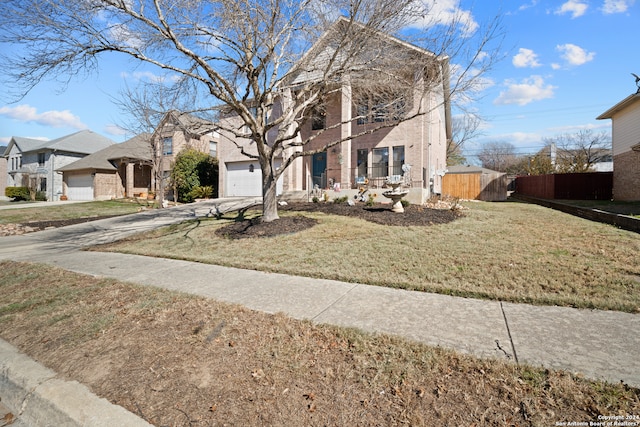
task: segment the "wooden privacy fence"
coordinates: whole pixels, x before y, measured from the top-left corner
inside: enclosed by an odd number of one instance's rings
[[[555,174],[532,176],[520,176],[516,178],[516,193],[522,195],[539,198],[546,199],[587,200],[611,200],[612,196],[613,182],[613,172],[592,172],[590,173],[579,173]]]
[[[507,174],[495,172],[497,173],[448,173],[443,177],[442,188],[442,194],[462,199],[472,200],[495,201],[504,201],[507,197]]]

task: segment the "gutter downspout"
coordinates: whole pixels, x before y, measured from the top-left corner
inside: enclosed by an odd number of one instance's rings
[[[446,145],[445,146],[445,162],[444,167],[446,172],[447,161],[446,156],[446,150],[452,139],[452,128],[451,105],[450,70],[450,62],[448,57],[444,57],[442,65],[443,92],[444,104]],[[440,191],[442,191],[442,181],[440,184]],[[435,183],[435,175],[434,177],[434,185]]]

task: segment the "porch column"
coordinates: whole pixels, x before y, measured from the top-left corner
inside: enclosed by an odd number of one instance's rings
[[[351,181],[353,178],[354,173],[351,169],[352,165],[351,159],[352,149],[352,139],[344,140],[352,134],[351,126],[352,114],[352,89],[350,80],[347,76],[343,81],[341,89],[341,137],[343,141],[340,148],[341,178],[341,184],[342,188],[347,189],[351,188]]]
[[[125,178],[126,186],[125,190],[126,192],[126,196],[132,198],[130,197],[134,197],[134,164],[132,163],[127,163],[126,166],[126,180]]]
[[[305,184],[303,174],[303,157],[299,157],[287,168],[283,174],[283,191],[288,192],[293,192],[305,190]],[[288,88],[283,91],[283,102],[282,109],[285,113],[289,108],[294,108],[294,103],[291,90],[292,89]],[[297,147],[293,148],[284,149],[283,156],[283,161],[297,151],[302,151],[302,147]],[[292,142],[300,143],[302,139],[299,133]],[[294,131],[294,125],[291,125],[290,133]]]

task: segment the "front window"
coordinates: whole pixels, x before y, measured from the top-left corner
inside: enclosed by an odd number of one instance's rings
[[[38,191],[45,192],[47,188],[47,179],[43,177],[44,178],[40,178],[39,187]]]
[[[44,166],[45,164],[45,153],[38,153],[38,165],[40,166]]]
[[[311,122],[312,120],[312,130],[320,130],[325,129],[326,125],[326,112],[324,108],[320,107],[317,107],[312,110]]]
[[[384,147],[382,148],[374,148],[372,152],[372,177],[376,178],[380,177],[384,177],[388,176],[389,166],[389,147]]]
[[[394,146],[392,150],[393,150],[393,163],[392,167],[393,167],[392,175],[402,175],[403,173],[402,167],[405,161],[405,146]]]
[[[173,151],[172,137],[166,137],[164,138],[163,139],[163,155],[170,155],[174,152]]]
[[[210,156],[215,157],[217,157],[217,142],[213,141],[210,141],[209,144],[209,152]]]
[[[400,120],[406,114],[406,101],[402,95],[394,95],[390,93],[371,96],[366,96],[358,100],[356,106],[356,111],[357,123],[361,125],[368,123],[379,123]]]
[[[366,178],[368,174],[368,149],[357,149],[357,177]]]

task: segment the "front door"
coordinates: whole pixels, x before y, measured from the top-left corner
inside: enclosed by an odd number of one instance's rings
[[[321,152],[313,155],[312,160],[312,181],[314,188],[316,185],[320,188],[326,188],[326,178],[327,156],[327,152]]]

